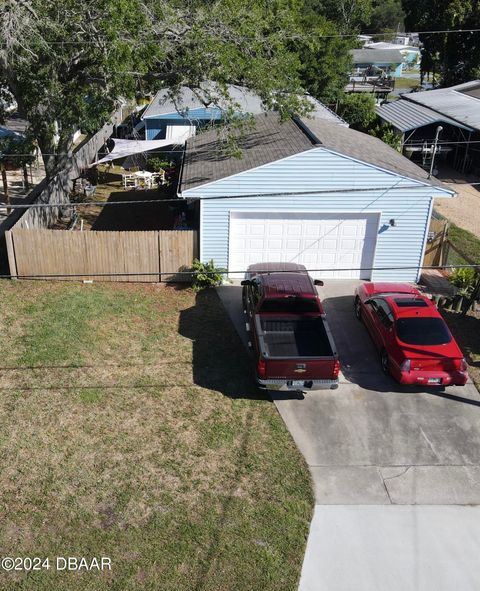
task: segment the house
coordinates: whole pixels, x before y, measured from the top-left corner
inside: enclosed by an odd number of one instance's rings
[[[442,127],[439,137],[439,157],[455,168],[462,171],[480,171],[480,80],[476,80],[447,88],[404,94],[400,100],[377,107],[377,113],[382,120],[394,126],[402,136],[405,155],[421,158],[426,149],[430,151],[438,126]]]
[[[182,87],[178,94],[174,97],[169,89],[160,90],[140,118],[145,125],[145,136],[146,140],[167,139],[189,130],[193,136],[196,127],[220,120],[224,111],[228,108],[226,100],[213,102],[206,107],[209,90],[208,84],[204,91],[196,92],[187,87]],[[258,114],[264,111],[263,105],[260,97],[246,88],[240,86],[230,85],[227,90],[230,98],[237,103],[239,112],[244,113]]]
[[[371,45],[366,48],[360,49],[355,49],[350,51],[355,69],[355,75],[372,75],[379,71],[381,71],[387,75],[391,75],[395,77],[400,77],[402,72],[402,68],[404,60],[402,55],[398,49],[370,49]]]
[[[404,64],[410,67],[417,65],[420,61],[420,49],[421,48],[402,43],[374,42],[367,45],[368,49],[381,50],[398,50],[402,56]]]
[[[265,261],[285,261],[305,264],[315,278],[350,278],[416,281],[422,263],[434,197],[453,197],[455,193],[380,140],[319,117],[288,120],[282,124],[275,113],[256,116],[256,127],[242,140],[243,158],[230,157],[223,152],[216,130],[206,131],[188,140],[179,185],[179,196],[194,203],[198,210],[200,259],[205,263],[211,259],[219,266],[227,268],[231,276],[240,276],[249,264]]]
[[[181,137],[186,133],[190,136],[194,135],[197,127],[201,127],[211,123],[218,122],[231,106],[226,100],[215,100],[206,106],[209,89],[208,83],[201,97],[190,88],[182,87],[178,95],[173,98],[171,92],[167,89],[159,91],[142,115],[141,123],[145,125],[145,140],[170,139]],[[233,85],[228,85],[227,92],[229,96],[236,104],[239,113],[255,115],[266,112],[262,99],[252,91],[244,87]],[[319,116],[348,125],[327,107],[312,97],[306,96],[312,105],[315,116]],[[143,126],[139,125],[137,131]]]

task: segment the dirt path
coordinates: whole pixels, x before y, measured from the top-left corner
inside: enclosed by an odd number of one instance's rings
[[[469,231],[480,238],[480,184],[476,185],[469,183],[480,183],[480,178],[471,176],[463,178],[458,178],[458,172],[453,175],[446,174],[440,177],[442,181],[458,193],[457,197],[450,199],[440,198],[435,200],[434,206],[437,211],[459,227]]]

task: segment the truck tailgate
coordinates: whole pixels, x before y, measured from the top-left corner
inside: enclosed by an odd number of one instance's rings
[[[321,316],[300,316],[278,317],[265,315],[257,317],[256,326],[260,349],[265,365],[265,377],[269,379],[308,380],[331,379],[335,374],[337,357],[325,318]]]
[[[335,365],[336,361],[333,356],[325,359],[300,358],[294,359],[265,359],[265,374],[267,379],[278,379],[299,381],[332,379],[337,377]]]

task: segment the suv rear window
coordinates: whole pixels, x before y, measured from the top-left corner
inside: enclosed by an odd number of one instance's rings
[[[260,313],[289,313],[293,314],[312,313],[320,313],[320,312],[317,300],[312,298],[290,297],[286,297],[282,298],[265,299],[260,309]]]
[[[400,340],[406,344],[419,345],[439,345],[451,342],[451,336],[443,320],[439,318],[433,318],[429,317],[425,318],[417,317],[415,318],[402,318],[397,320],[396,325],[397,335]]]

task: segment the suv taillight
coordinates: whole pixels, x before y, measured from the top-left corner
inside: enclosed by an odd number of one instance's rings
[[[409,359],[405,359],[400,366],[401,371],[410,372],[411,368],[411,360]]]
[[[266,363],[264,359],[262,358],[260,358],[258,362],[257,369],[257,373],[259,378],[265,378],[266,376]]]
[[[334,362],[333,373],[333,377],[336,378],[337,378],[340,370],[340,363],[338,359],[337,358]]]

